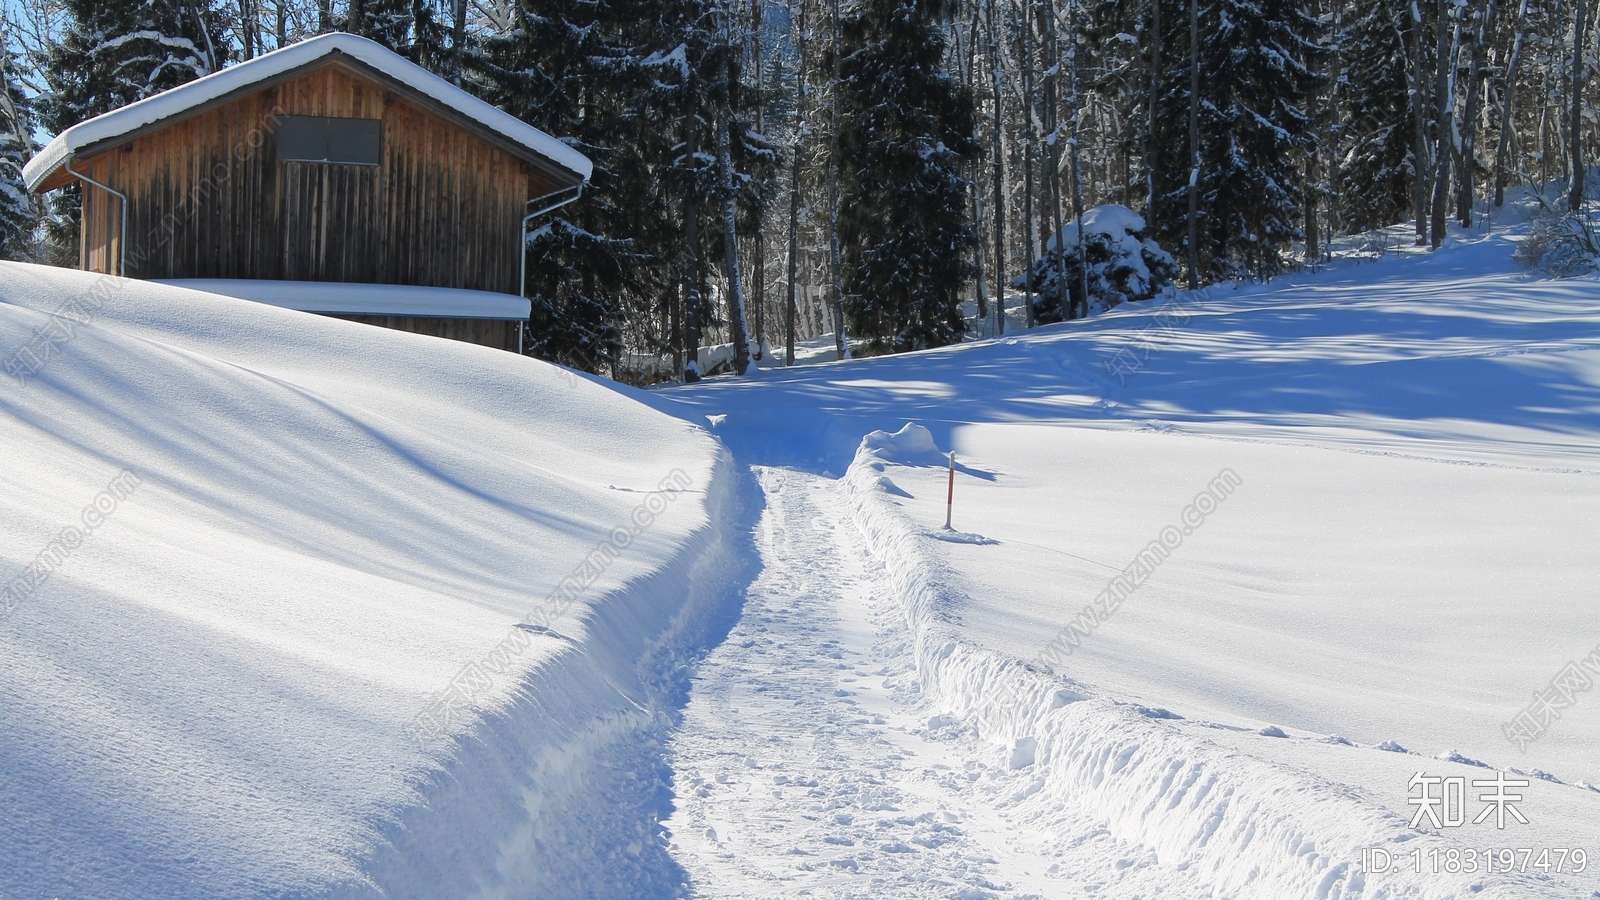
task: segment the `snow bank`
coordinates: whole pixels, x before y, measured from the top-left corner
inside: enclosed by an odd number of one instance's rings
[[[1213,896],[1244,898],[1395,896],[1426,898],[1542,896],[1539,879],[1527,876],[1417,875],[1405,869],[1374,876],[1361,870],[1364,849],[1390,847],[1396,855],[1452,846],[1436,835],[1410,830],[1405,819],[1353,788],[1295,766],[1253,757],[1173,727],[1168,712],[1094,697],[1080,687],[966,640],[957,621],[969,602],[952,589],[953,573],[926,547],[926,533],[906,516],[883,486],[898,448],[930,443],[928,430],[913,422],[897,432],[867,434],[844,480],[855,505],[855,519],[875,555],[884,563],[913,637],[919,677],[932,707],[969,722],[988,738],[1009,748],[1013,768],[1034,767],[1033,784],[1013,802],[1012,816],[1020,831],[1072,836],[1095,832],[1083,823],[1097,823],[1107,838],[1086,848],[1068,840],[1059,847],[1066,867],[1075,852],[1115,852],[1184,878],[1146,875],[1158,882],[1207,885]]]
[[[624,894],[675,880],[653,828],[662,784],[647,759],[673,714],[679,657],[707,638],[742,576],[729,543],[741,507],[725,454],[704,432],[592,381],[512,354],[153,284],[34,266],[0,263],[0,340],[9,373],[0,389],[0,597],[0,845],[0,895],[204,898]]]

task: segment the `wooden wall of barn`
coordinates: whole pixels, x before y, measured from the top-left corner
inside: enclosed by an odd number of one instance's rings
[[[518,323],[510,321],[382,316],[339,315],[333,317],[413,333],[446,338],[514,352],[518,350]]]
[[[556,185],[519,158],[342,65],[331,64],[137,138],[78,164],[77,168],[129,195],[127,275],[140,278],[252,278],[406,284],[518,293],[518,235],[527,200],[555,189]],[[278,114],[382,119],[381,163],[378,167],[276,161],[271,134]],[[94,187],[85,190],[82,266],[95,272],[115,270],[120,213],[115,199]]]

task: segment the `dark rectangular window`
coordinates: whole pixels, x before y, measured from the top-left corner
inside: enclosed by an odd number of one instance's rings
[[[380,159],[381,119],[342,118],[307,116],[283,116],[275,133],[277,159],[281,161],[315,162],[363,165],[379,165]]]

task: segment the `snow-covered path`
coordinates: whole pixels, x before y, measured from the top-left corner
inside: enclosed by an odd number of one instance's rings
[[[723,644],[700,664],[681,728],[672,745],[678,809],[668,823],[675,856],[689,873],[693,897],[985,897],[1004,890],[1009,897],[1077,895],[1046,873],[1060,863],[1009,845],[1010,826],[997,807],[1019,779],[999,749],[928,715],[921,705],[904,621],[850,516],[842,490],[834,481],[788,469],[756,469],[768,502],[756,538],[766,567],[750,590],[742,619]]]

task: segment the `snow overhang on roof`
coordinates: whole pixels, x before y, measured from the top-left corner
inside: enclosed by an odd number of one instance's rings
[[[587,182],[593,165],[586,156],[559,140],[481,100],[376,43],[353,34],[331,33],[291,45],[80,123],[65,130],[24,166],[24,178],[29,190],[35,191],[81,149],[106,142],[165,120],[174,120],[215,100],[248,90],[251,86],[295,70],[305,68],[338,52],[375,70],[507,140],[553,162]]]
[[[530,316],[531,304],[527,298],[487,291],[402,285],[236,279],[170,279],[159,283],[301,311],[330,315],[358,315],[456,319],[525,320]]]

